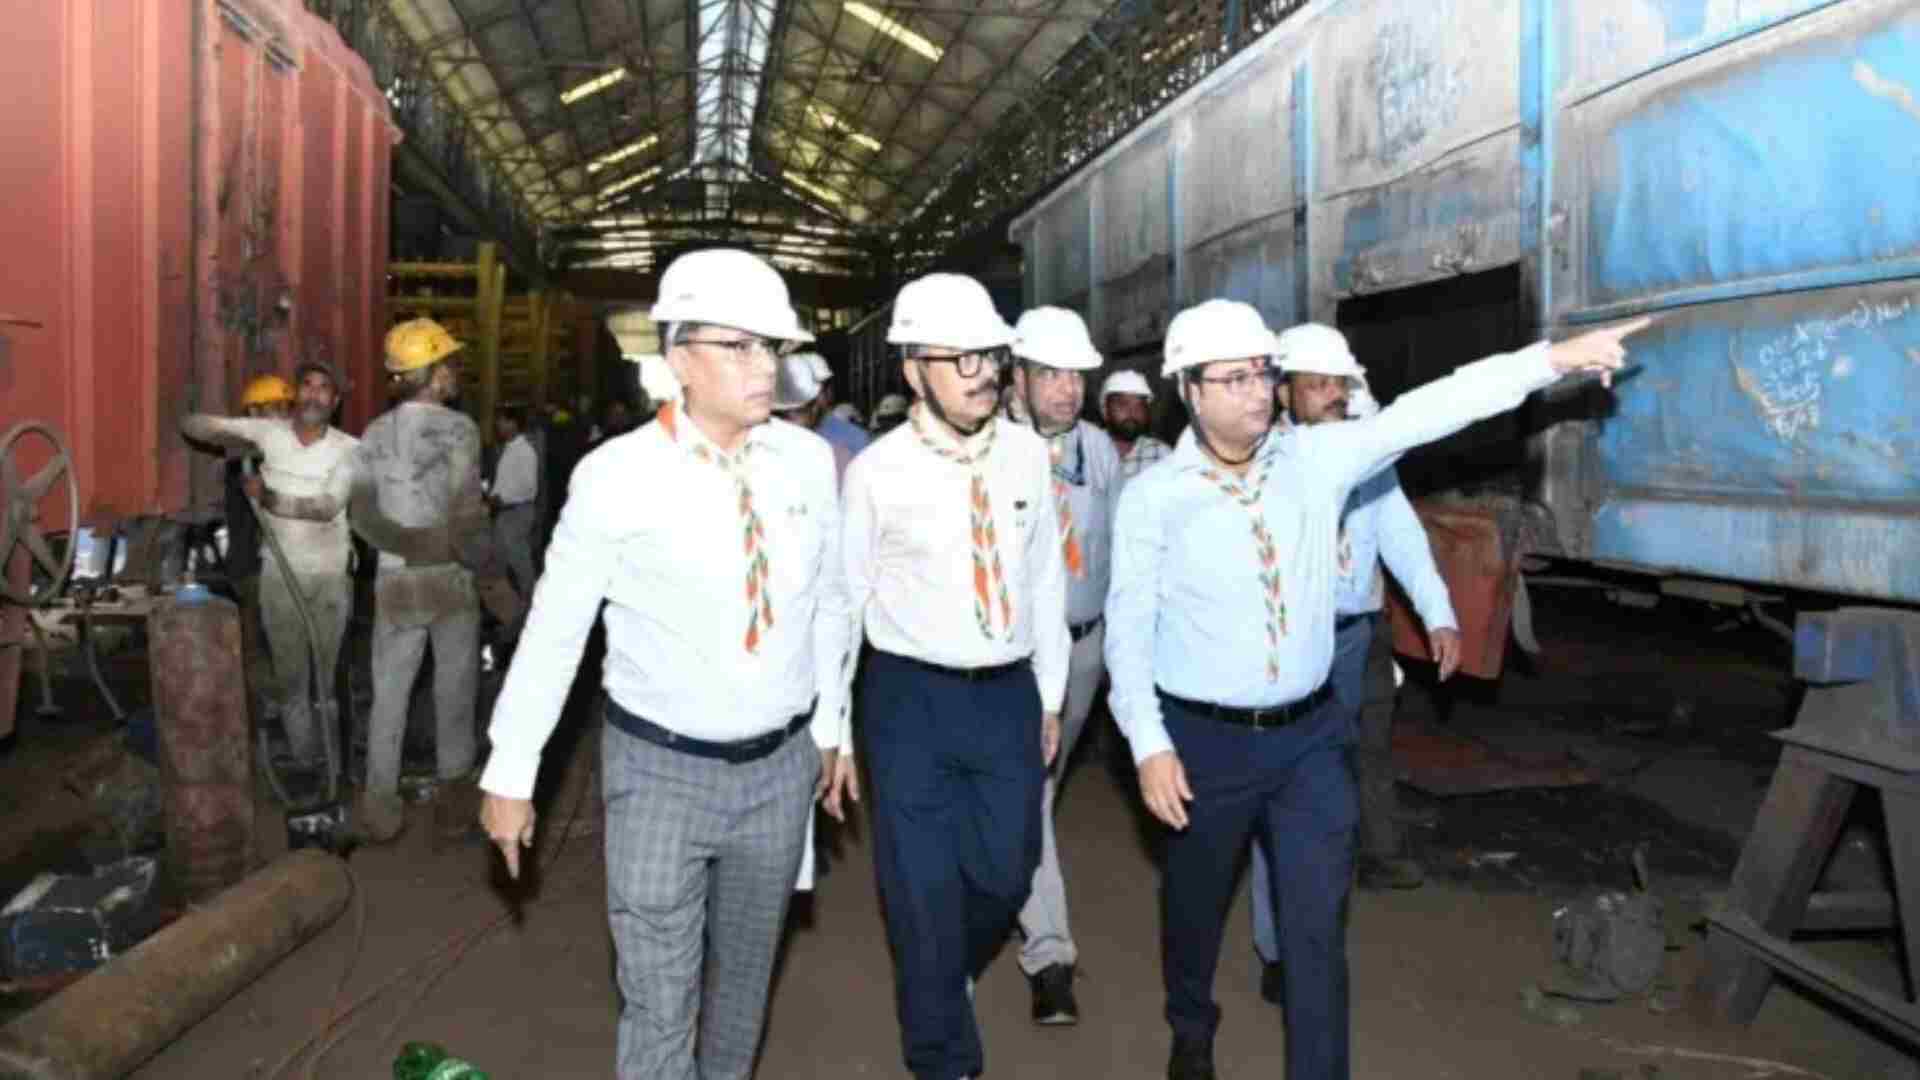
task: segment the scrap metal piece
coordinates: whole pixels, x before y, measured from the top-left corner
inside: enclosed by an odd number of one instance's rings
[[[333,921],[345,910],[351,894],[351,878],[344,861],[309,849],[284,856],[0,1029],[0,1076],[14,1080],[104,1080],[125,1076]]]

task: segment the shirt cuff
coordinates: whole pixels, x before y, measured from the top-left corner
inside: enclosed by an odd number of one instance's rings
[[[810,723],[810,730],[815,746],[821,750],[846,749],[846,725],[842,716],[843,707],[823,702],[817,703]]]
[[[1162,720],[1156,717],[1145,717],[1136,720],[1127,733],[1135,764],[1139,764],[1155,754],[1175,749]]]
[[[540,761],[540,753],[521,754],[495,743],[479,783],[480,788],[487,793],[507,798],[525,800],[531,799],[537,778]]]

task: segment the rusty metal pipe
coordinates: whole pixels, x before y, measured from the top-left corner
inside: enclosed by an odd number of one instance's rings
[[[106,1080],[125,1076],[337,918],[349,903],[352,882],[343,860],[308,848],[282,857],[0,1030],[0,1080]]]

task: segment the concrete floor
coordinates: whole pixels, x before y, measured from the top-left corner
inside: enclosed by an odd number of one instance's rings
[[[1703,617],[1622,613],[1575,597],[1541,620],[1551,659],[1441,707],[1448,724],[1499,741],[1515,715],[1535,718],[1528,735],[1636,753],[1639,763],[1604,786],[1439,800],[1440,823],[1414,840],[1435,881],[1416,893],[1356,893],[1350,926],[1356,1077],[1575,1078],[1920,1077],[1911,1057],[1785,986],[1775,989],[1752,1028],[1727,1029],[1640,1002],[1573,1007],[1556,1022],[1526,1008],[1521,991],[1546,972],[1553,907],[1587,887],[1621,881],[1620,851],[1647,843],[1675,931],[1666,984],[1687,987],[1698,973],[1701,941],[1693,926],[1703,895],[1723,881],[1768,774],[1767,730],[1783,725],[1790,699],[1778,643],[1745,631],[1716,635]],[[261,1076],[325,1022],[332,1001],[366,1001],[310,1076],[384,1077],[403,1041],[437,1040],[499,1079],[608,1076],[616,1008],[604,908],[592,738],[552,758],[536,888],[520,895],[501,888],[490,851],[477,844],[434,853],[424,809],[398,845],[353,856],[365,923],[350,913],[134,1074],[143,1080]],[[1160,1015],[1156,874],[1128,783],[1092,751],[1083,755],[1061,802],[1059,828],[1081,956],[1081,1026],[1040,1030],[1027,1022],[1028,993],[1009,949],[984,976],[977,999],[993,1078],[1163,1076],[1167,1037]],[[890,972],[863,830],[856,825],[816,895],[798,907],[774,993],[760,1078],[902,1077]],[[1215,991],[1226,1014],[1216,1057],[1226,1080],[1281,1076],[1284,1023],[1257,995],[1243,887]],[[25,793],[67,735],[35,741],[33,728],[0,770],[0,796],[11,818],[33,804]],[[1821,952],[1889,988],[1901,977],[1888,937],[1823,941]],[[42,812],[36,842],[9,828],[0,869],[16,871],[61,849],[62,831]],[[1473,854],[1517,849],[1505,866],[1474,865]],[[1418,686],[1406,696],[1410,716],[1434,707]],[[422,961],[454,940],[471,943],[442,961]],[[1686,724],[1637,722],[1674,713],[1684,703]],[[278,839],[263,829],[263,857]]]

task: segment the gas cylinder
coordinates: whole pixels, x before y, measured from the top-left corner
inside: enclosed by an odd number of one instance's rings
[[[157,604],[148,619],[150,665],[166,827],[166,867],[187,900],[200,902],[243,879],[248,872],[253,850],[252,744],[240,642],[238,606],[190,583]]]

